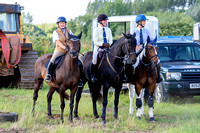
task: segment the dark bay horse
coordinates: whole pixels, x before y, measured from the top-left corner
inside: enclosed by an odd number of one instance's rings
[[[124,34],[124,36],[119,39],[110,49],[104,51],[106,52],[102,58],[103,58],[102,62],[98,69],[98,82],[93,83],[92,81],[91,83],[91,69],[92,55],[92,51],[90,51],[84,54],[81,59],[83,63],[83,72],[81,75],[81,79],[83,80],[84,84],[87,82],[89,87],[92,98],[93,108],[93,114],[95,118],[98,118],[99,116],[97,112],[96,103],[97,100],[100,95],[101,85],[103,85],[103,103],[102,113],[101,117],[104,124],[106,123],[106,108],[108,101],[107,103],[108,90],[111,86],[116,89],[115,90],[114,111],[114,117],[117,121],[118,114],[118,110],[119,96],[122,86],[123,73],[124,63],[131,64],[135,63],[136,61],[136,43],[135,34],[133,35],[128,35]],[[76,98],[76,103],[74,112],[74,116],[78,118],[78,104],[80,100],[83,87],[79,87],[77,91]]]
[[[69,97],[65,92],[68,89],[70,89],[70,113],[69,119],[72,123],[73,120],[72,113],[73,112],[74,96],[78,86],[78,82],[80,78],[80,70],[78,64],[78,56],[81,44],[80,43],[82,32],[77,36],[71,35],[69,35],[68,44],[69,50],[66,54],[63,61],[62,65],[57,69],[55,74],[57,79],[53,76],[51,82],[46,83],[50,86],[49,91],[47,96],[48,106],[48,116],[53,117],[51,113],[51,102],[53,93],[56,91],[60,94],[60,98],[61,106],[60,104],[61,110],[61,118],[62,122],[64,122],[63,115],[63,113],[65,106],[64,98],[68,99]],[[48,59],[49,60],[52,56],[52,54],[45,54],[38,58],[35,64],[34,83],[33,105],[33,113],[34,115],[35,104],[38,97],[38,94],[40,86],[43,82],[44,79],[47,72],[47,70],[44,66]]]
[[[156,40],[157,40],[155,37],[154,41],[150,42],[150,39],[148,38],[143,50],[142,51],[137,58],[137,62],[134,65],[134,69],[132,75],[131,80],[128,87],[129,89],[130,105],[129,114],[133,114],[133,105],[132,105],[134,93],[133,92],[134,87],[132,84],[136,85],[135,86],[135,91],[137,96],[136,100],[137,112],[136,116],[140,118],[142,113],[143,116],[144,114],[144,112],[142,104],[143,100],[144,90],[143,88],[146,88],[149,92],[150,95],[149,96],[148,101],[150,121],[155,121],[155,119],[153,115],[153,107],[154,103],[153,98],[153,94],[156,86],[157,76],[157,69],[156,69],[158,61],[159,61],[158,56],[158,48],[156,44]]]

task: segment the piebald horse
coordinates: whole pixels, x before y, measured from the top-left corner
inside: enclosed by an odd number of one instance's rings
[[[155,121],[155,119],[153,115],[153,104],[154,106],[153,94],[156,86],[157,76],[157,70],[156,68],[159,61],[158,56],[158,48],[156,44],[157,37],[153,40],[155,41],[150,42],[150,38],[148,36],[147,42],[144,46],[143,50],[142,51],[137,58],[137,62],[134,65],[134,70],[132,70],[132,76],[128,86],[129,90],[130,106],[129,110],[129,114],[133,114],[133,107],[132,102],[133,104],[134,90],[134,86],[137,98],[136,96],[136,101],[137,111],[136,116],[140,118],[141,118],[141,115],[144,115],[144,110],[142,104],[143,103],[144,89],[142,88],[146,88],[149,93],[148,103],[149,109],[149,113],[150,121]]]

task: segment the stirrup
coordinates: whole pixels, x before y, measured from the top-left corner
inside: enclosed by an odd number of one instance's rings
[[[47,74],[44,80],[47,82],[51,82],[51,75],[49,74]]]
[[[99,80],[94,76],[92,76],[91,81],[93,82],[97,82]]]
[[[82,80],[80,79],[78,83],[78,87],[83,87],[84,85]]]

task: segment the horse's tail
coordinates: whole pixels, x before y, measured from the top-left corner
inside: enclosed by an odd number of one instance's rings
[[[99,92],[97,99],[98,103],[101,104],[102,104],[103,98],[102,94]]]

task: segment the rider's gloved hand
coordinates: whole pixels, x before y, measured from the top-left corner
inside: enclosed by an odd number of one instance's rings
[[[109,48],[110,47],[109,43],[103,43],[103,45],[105,48]]]

